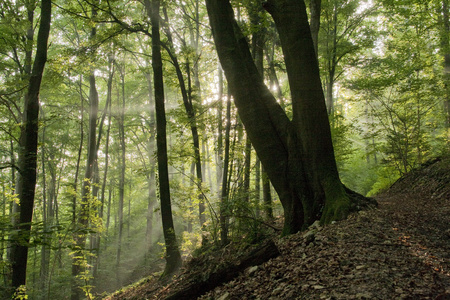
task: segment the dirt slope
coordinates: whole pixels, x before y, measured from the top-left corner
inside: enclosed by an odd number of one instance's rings
[[[233,280],[203,295],[198,299],[409,299],[450,299],[450,158],[433,161],[419,170],[413,172],[393,185],[390,190],[377,198],[379,207],[353,214],[348,219],[325,227],[313,226],[306,232],[275,240],[281,255],[258,266],[250,267]],[[151,280],[133,289],[118,294],[110,299],[163,299],[183,284],[181,278],[165,287]]]

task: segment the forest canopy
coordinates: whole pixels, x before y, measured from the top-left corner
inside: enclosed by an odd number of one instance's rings
[[[272,145],[271,130],[279,133],[280,145],[290,143],[285,153],[297,153],[308,162],[289,161],[289,170],[316,168],[322,152],[305,149],[306,145],[323,137],[323,131],[314,131],[325,123],[333,145],[324,147],[334,156],[337,180],[350,189],[369,197],[387,188],[401,176],[432,158],[448,153],[450,132],[450,33],[448,0],[405,1],[393,0],[305,0],[305,23],[290,29],[282,22],[292,17],[276,6],[287,1],[222,1],[232,21],[233,43],[238,42],[244,63],[232,66],[222,50],[228,50],[217,26],[229,24],[213,16],[215,1],[155,1],[88,0],[72,1],[3,0],[0,4],[0,205],[1,295],[27,296],[31,299],[79,299],[112,291],[151,273],[162,272],[171,259],[175,269],[198,248],[219,247],[231,242],[256,242],[279,225],[287,206],[280,188],[285,184],[267,161],[284,163],[281,152],[265,153],[261,150]],[[300,100],[312,85],[307,84],[300,90],[297,78],[312,78],[316,71],[315,96],[323,101],[323,121],[306,128]],[[248,93],[255,90],[272,110],[251,110],[253,120],[244,114]],[[301,74],[292,72],[293,59],[305,57],[307,46],[315,72],[300,66]],[[285,173],[299,182],[312,182],[312,186],[325,185],[313,175],[306,170],[303,174]],[[324,202],[303,216],[306,226],[329,209]],[[298,32],[311,43],[298,45],[289,55],[289,33]],[[274,122],[273,129],[264,129],[265,117]],[[231,76],[231,67],[249,72]],[[17,257],[25,257],[24,264],[17,264]],[[320,193],[312,192],[312,198],[320,200]],[[282,131],[284,125],[298,131]],[[292,145],[293,135],[302,137]]]

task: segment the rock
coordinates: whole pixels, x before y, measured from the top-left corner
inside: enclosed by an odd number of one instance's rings
[[[217,299],[220,300],[226,300],[230,299],[230,294],[227,292],[225,292],[222,296]]]
[[[326,286],[318,285],[314,285],[313,288],[317,290],[322,289],[326,288],[324,287]]]
[[[304,234],[303,235],[304,240],[305,240],[306,245],[308,245],[315,240],[315,231],[313,230],[311,230],[309,231]]]
[[[318,220],[316,221],[312,224],[308,227],[310,228],[314,228],[318,230],[321,229],[320,221]]]
[[[259,268],[258,266],[253,266],[249,268],[247,272],[248,275],[251,275],[256,272]]]
[[[367,292],[365,293],[358,293],[356,296],[357,299],[373,299],[373,297],[371,293]]]

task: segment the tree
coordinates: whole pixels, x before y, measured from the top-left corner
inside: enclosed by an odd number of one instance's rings
[[[39,113],[39,93],[44,69],[47,59],[47,46],[50,29],[51,13],[51,0],[41,0],[41,19],[38,32],[36,53],[31,74],[27,93],[25,97],[23,120],[24,125],[21,132],[20,144],[21,148],[19,155],[19,165],[20,175],[18,180],[17,191],[19,198],[20,209],[18,229],[20,233],[15,242],[12,252],[13,256],[12,261],[12,287],[17,288],[26,283],[26,276],[28,252],[28,244],[30,240],[30,235],[35,193],[38,143]]]
[[[277,0],[267,1],[263,7],[273,16],[280,38],[290,84],[293,108],[293,121],[289,120],[265,85],[251,58],[248,45],[233,16],[233,9],[228,1],[207,0],[206,2],[216,48],[242,121],[261,161],[283,205],[285,218],[283,233],[288,234],[296,232],[318,219],[325,223],[344,218],[351,209],[351,201],[340,181],[336,166],[324,98],[319,75],[319,70],[307,17],[305,4],[301,1],[287,0]]]
[[[151,11],[152,43],[152,57],[154,92],[155,96],[156,129],[157,133],[156,137],[157,143],[158,176],[159,184],[159,192],[161,207],[162,222],[165,242],[166,252],[165,256],[166,264],[163,277],[167,277],[176,271],[181,265],[181,257],[178,246],[173,223],[168,172],[168,165],[166,131],[166,124],[164,98],[163,67],[162,69],[160,31],[159,20],[160,0],[152,0],[150,8],[147,4],[147,9]]]
[[[442,0],[442,17],[442,23],[440,32],[441,40],[441,51],[444,58],[444,85],[445,89],[444,106],[444,112],[446,115],[446,126],[448,131],[450,127],[450,21],[449,4],[448,0]]]
[[[349,65],[350,57],[354,58],[357,53],[365,49],[373,47],[373,42],[377,36],[374,31],[374,24],[367,23],[367,19],[376,12],[376,6],[369,6],[363,9],[359,0],[346,1],[334,0],[326,1],[322,3],[324,12],[323,19],[321,23],[321,31],[324,35],[320,41],[320,47],[321,61],[323,65],[324,72],[327,112],[332,118],[335,113],[334,85],[341,78],[345,70],[345,66]],[[352,63],[357,65],[357,62]]]
[[[72,289],[71,300],[77,300],[81,298],[82,286],[79,277],[88,272],[85,268],[86,264],[86,258],[84,253],[87,233],[89,228],[91,209],[93,194],[95,168],[97,157],[97,123],[99,99],[98,92],[96,86],[96,81],[95,70],[91,68],[89,76],[89,124],[87,158],[81,193],[81,203],[79,213],[77,214],[76,227],[74,234],[75,248],[72,265]],[[96,25],[91,27],[90,38],[94,39],[97,33]],[[92,8],[91,12],[93,19],[97,14],[96,9]]]
[[[172,35],[170,31],[167,11],[164,7],[165,34],[169,44],[166,49],[170,57],[175,68],[182,96],[183,102],[189,121],[193,142],[194,158],[194,162],[196,170],[196,176],[197,178],[196,183],[199,188],[198,196],[199,204],[199,215],[200,227],[204,229],[205,223],[206,222],[204,198],[202,192],[203,175],[202,172],[202,164],[200,152],[200,145],[197,121],[196,113],[193,104],[193,98],[192,93],[190,63],[189,58],[186,59],[186,65],[188,80],[188,85],[187,89],[178,59],[175,53],[175,49]],[[183,43],[186,48],[186,43],[183,39]]]
[[[439,27],[429,24],[436,21],[430,18],[429,3],[417,1],[400,8],[395,7],[389,2],[385,3],[385,22],[382,26],[388,28],[388,33],[383,38],[382,51],[372,54],[372,58],[361,65],[362,70],[353,72],[355,79],[351,81],[353,90],[363,97],[368,106],[366,110],[372,121],[368,121],[364,124],[367,137],[371,138],[376,137],[376,149],[383,154],[383,160],[386,168],[390,168],[391,172],[400,176],[426,161],[433,152],[440,139],[445,139],[445,130],[442,126],[445,122],[445,114],[438,114],[436,109],[441,99],[445,98],[445,79],[440,76],[440,57],[432,51],[439,46]],[[442,97],[442,87],[444,87],[444,96]],[[410,16],[406,22],[404,16]],[[428,34],[428,39],[422,38]]]

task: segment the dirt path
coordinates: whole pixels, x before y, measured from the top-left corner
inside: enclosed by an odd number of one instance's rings
[[[450,299],[450,159],[435,162],[421,171],[413,172],[406,178],[398,182],[386,193],[378,197],[379,207],[353,214],[347,219],[325,227],[315,226],[306,232],[293,235],[275,241],[282,255],[258,266],[253,266],[231,281],[202,296],[198,299],[240,300],[249,299],[433,299],[437,300]],[[162,299],[180,286],[180,280],[176,281],[165,288],[152,281],[112,299]]]
[[[322,228],[291,236],[280,241],[279,246],[282,256],[266,263],[249,273],[242,275],[223,287],[218,288],[200,299],[403,299],[450,299],[450,176],[447,159],[445,168],[440,166],[414,174],[393,186],[390,192],[378,198],[379,208],[351,215],[347,220]]]

